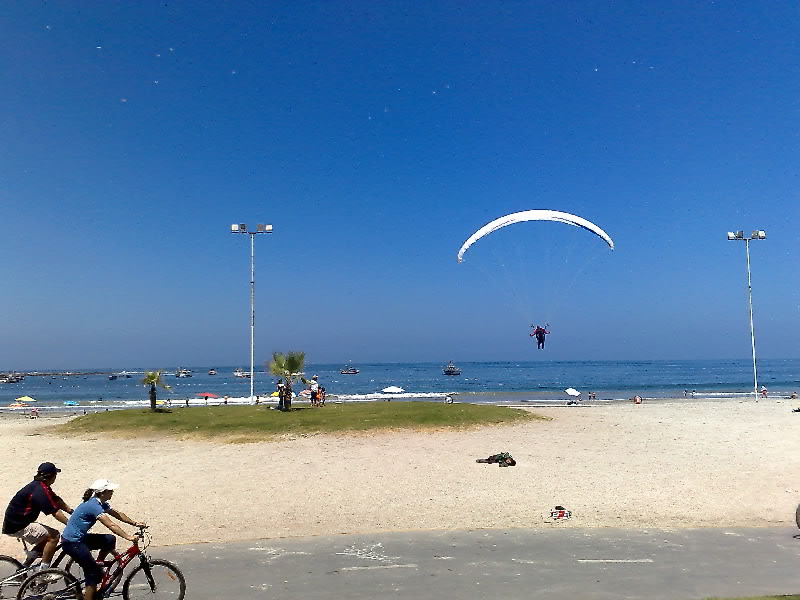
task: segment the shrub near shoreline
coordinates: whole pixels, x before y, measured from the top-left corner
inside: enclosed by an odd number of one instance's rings
[[[290,435],[341,434],[386,430],[418,430],[457,429],[481,426],[510,424],[545,418],[525,410],[490,405],[450,404],[427,402],[371,402],[355,404],[329,404],[320,408],[299,408],[285,413],[262,406],[226,406],[175,408],[154,413],[148,410],[130,409],[89,414],[75,418],[55,429],[60,433],[106,433],[128,437],[156,434],[181,438],[187,437],[216,439],[225,438],[229,441],[246,442],[263,440]]]

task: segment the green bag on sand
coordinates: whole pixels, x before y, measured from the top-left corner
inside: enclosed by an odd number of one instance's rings
[[[507,452],[502,452],[498,454],[492,455],[485,459],[477,459],[476,462],[481,463],[485,463],[492,464],[497,463],[501,467],[515,466],[516,462],[511,455]]]

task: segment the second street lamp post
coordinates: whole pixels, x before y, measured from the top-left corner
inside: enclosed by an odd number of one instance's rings
[[[246,224],[231,224],[231,233],[246,234],[250,236],[250,304],[250,328],[251,332],[250,341],[250,401],[253,401],[254,395],[254,325],[255,321],[254,312],[254,239],[257,234],[272,233],[272,225],[257,224],[255,231],[248,231]]]
[[[746,261],[747,273],[748,295],[749,317],[753,366],[754,386],[754,399],[758,402],[758,390],[756,360],[753,319],[752,296],[752,291],[750,269],[749,246],[749,241],[766,239],[766,233],[762,230],[753,230],[751,237],[745,237],[742,230],[735,232],[727,232],[727,239],[733,241],[744,241],[746,250]]]

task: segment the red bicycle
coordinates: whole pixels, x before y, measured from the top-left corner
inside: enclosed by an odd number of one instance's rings
[[[95,599],[102,600],[114,592],[122,580],[126,567],[138,558],[139,564],[125,577],[122,592],[123,600],[130,600],[168,598],[172,600],[184,600],[186,588],[184,575],[176,565],[163,559],[152,559],[145,551],[151,541],[151,537],[144,526],[139,528],[132,546],[120,554],[115,553],[113,558],[104,562],[103,577],[95,593]],[[85,581],[77,578],[65,570],[53,568],[39,571],[25,580],[22,584],[17,595],[17,600],[83,600],[82,587]]]

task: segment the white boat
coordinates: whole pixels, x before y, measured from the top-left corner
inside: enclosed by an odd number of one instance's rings
[[[397,386],[389,386],[389,387],[382,389],[382,393],[391,394],[398,394],[403,393],[406,391],[402,388]]]
[[[235,377],[244,378],[250,378],[250,373],[249,371],[245,371],[241,368],[237,368],[233,373]]]
[[[447,366],[443,370],[443,374],[453,376],[460,375],[461,373],[460,369],[454,365],[452,361],[450,361]]]
[[[192,373],[191,370],[180,368],[176,370],[175,375],[176,377],[181,378],[192,377]]]

